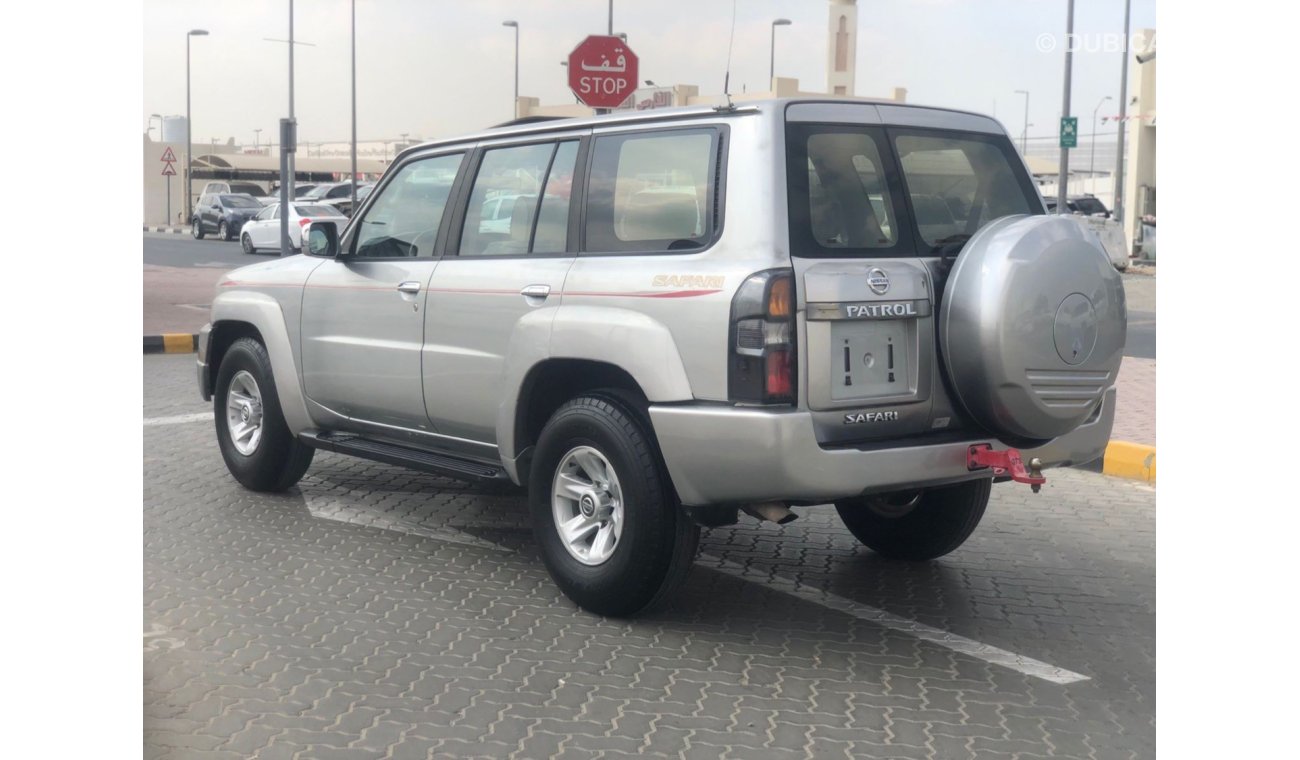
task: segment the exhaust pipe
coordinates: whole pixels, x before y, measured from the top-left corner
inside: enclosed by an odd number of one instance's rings
[[[743,511],[756,519],[768,521],[781,525],[785,525],[797,519],[797,515],[780,502],[766,502],[742,506]]]

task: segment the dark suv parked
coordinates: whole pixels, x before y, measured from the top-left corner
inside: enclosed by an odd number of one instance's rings
[[[239,193],[206,193],[201,196],[191,221],[193,238],[202,239],[207,232],[215,232],[224,240],[232,240],[236,238],[243,224],[261,211],[263,205],[250,195]]]

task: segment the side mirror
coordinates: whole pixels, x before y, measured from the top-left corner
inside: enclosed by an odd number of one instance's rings
[[[329,258],[336,258],[339,254],[339,243],[337,226],[334,222],[322,221],[309,223],[307,235],[307,253],[314,256]]]

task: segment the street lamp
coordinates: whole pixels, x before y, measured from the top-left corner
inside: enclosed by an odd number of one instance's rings
[[[774,52],[775,30],[777,26],[787,26],[793,24],[789,19],[781,18],[771,21],[770,63],[769,76],[769,86],[771,86],[771,81],[774,77]]]
[[[1112,100],[1111,96],[1105,96],[1099,102],[1093,113],[1092,135],[1090,155],[1089,175],[1089,179],[1093,178],[1093,173],[1095,157],[1096,133],[1096,126],[1097,112],[1106,101]]]
[[[513,20],[507,20],[502,23],[503,26],[514,28],[515,47],[514,66],[514,97],[511,110],[512,118],[517,117],[518,113],[519,83],[519,26],[517,22]]]
[[[1029,92],[1025,90],[1016,90],[1015,93],[1024,95],[1025,100],[1024,115],[1024,131],[1022,134],[1022,155],[1027,156],[1027,131],[1029,124],[1028,120],[1029,110]]]
[[[260,132],[263,130],[260,128],[256,128],[253,130],[255,133],[255,151],[260,152]]]
[[[193,214],[192,203],[192,132],[190,82],[190,38],[194,36],[205,36],[209,34],[207,30],[199,29],[187,31],[186,42],[186,119],[187,135],[185,185],[186,211],[186,222],[191,223]]]

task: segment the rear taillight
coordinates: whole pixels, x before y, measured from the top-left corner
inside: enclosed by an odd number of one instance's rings
[[[299,220],[300,227],[305,230],[307,226],[311,224],[313,220],[307,218],[303,218]]]
[[[767,404],[792,403],[795,399],[796,356],[794,318],[796,309],[792,273],[788,269],[762,271],[745,279],[733,298],[729,339],[729,371],[728,382],[729,398],[735,401]]]

